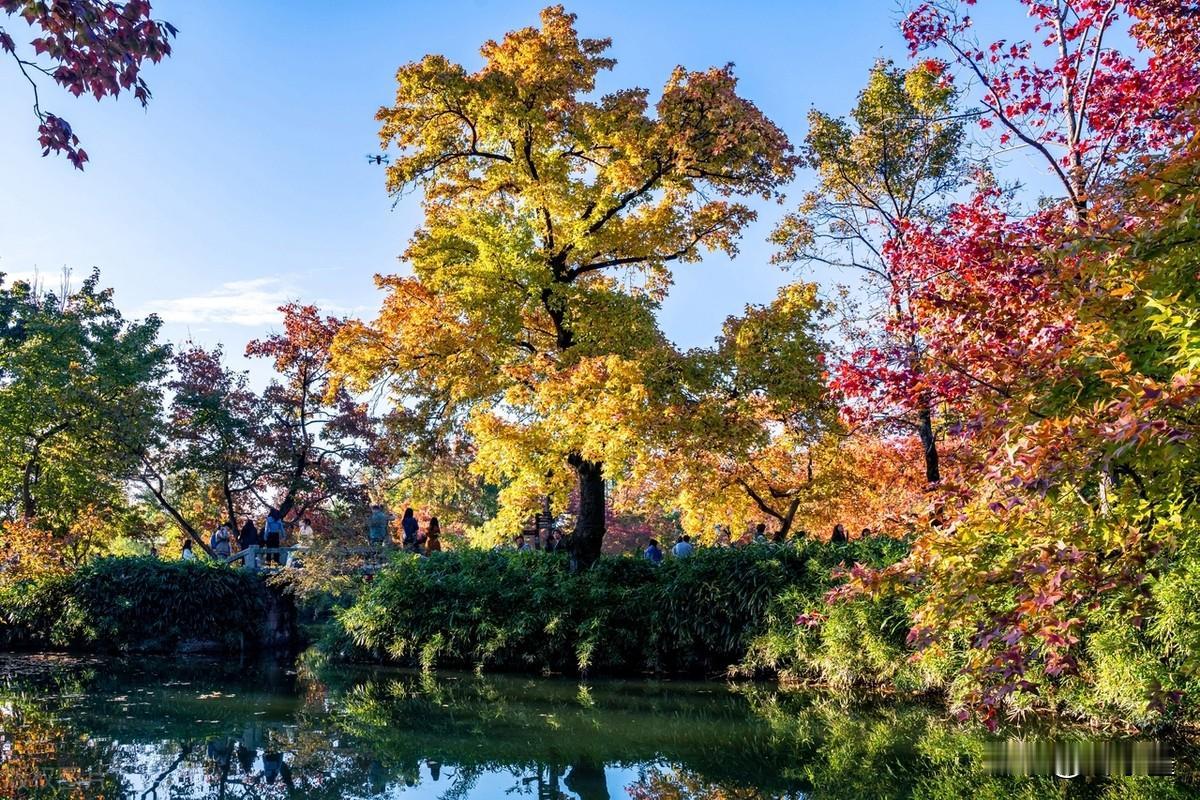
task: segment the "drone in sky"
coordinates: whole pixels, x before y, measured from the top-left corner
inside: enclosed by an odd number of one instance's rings
[[[390,157],[386,154],[367,154],[366,157],[368,163],[378,165],[386,165],[390,163]]]

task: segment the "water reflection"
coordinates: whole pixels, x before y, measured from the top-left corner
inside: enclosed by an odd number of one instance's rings
[[[551,800],[791,800],[801,798],[947,798],[968,797],[1161,798],[1190,796],[1197,785],[1187,757],[1181,757],[1176,776],[1122,777],[1099,764],[1145,765],[1151,774],[1169,754],[1149,743],[1112,744],[1075,741],[1071,747],[1032,737],[1017,744],[988,741],[945,724],[930,710],[911,706],[852,708],[801,693],[782,693],[765,688],[665,683],[606,682],[583,686],[564,681],[446,675],[430,678],[395,672],[336,669],[302,662],[302,667],[210,661],[104,661],[30,656],[0,658],[0,798],[438,798],[446,800],[511,797]],[[1067,781],[1053,776],[1060,762],[1081,776]]]

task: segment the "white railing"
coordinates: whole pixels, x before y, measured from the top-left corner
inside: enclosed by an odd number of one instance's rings
[[[301,564],[303,560],[293,557],[310,552],[307,546],[271,547],[253,545],[222,559],[224,564],[233,565],[240,562],[243,568],[255,571],[264,571],[295,567]],[[334,556],[344,558],[363,556],[363,564],[359,571],[366,573],[375,573],[395,550],[376,547],[362,547],[358,548],[338,548],[333,551]]]
[[[287,566],[292,560],[292,554],[306,552],[308,548],[303,546],[281,547],[268,547],[256,545],[252,545],[223,559],[224,563],[231,565],[240,562],[244,568],[255,570]]]

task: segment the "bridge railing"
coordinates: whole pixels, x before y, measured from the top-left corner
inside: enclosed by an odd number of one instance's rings
[[[281,566],[290,563],[293,553],[307,552],[308,548],[300,546],[288,547],[268,547],[256,545],[251,545],[223,559],[225,564],[234,565],[240,563],[244,568],[255,570],[275,565],[270,562],[277,561]]]
[[[304,555],[310,552],[310,548],[302,545],[283,547],[269,547],[257,545],[252,545],[222,559],[224,563],[230,565],[240,564],[243,568],[255,571],[271,571],[279,569],[293,568],[302,565]],[[392,548],[370,547],[343,547],[332,550],[333,557],[347,561],[361,557],[363,562],[357,571],[365,573],[376,573],[396,550]]]

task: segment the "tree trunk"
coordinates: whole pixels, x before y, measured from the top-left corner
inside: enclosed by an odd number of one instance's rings
[[[933,431],[931,410],[928,405],[922,405],[918,413],[919,423],[919,436],[923,448],[926,478],[928,483],[936,483],[940,481],[940,474],[939,459],[936,442]]]
[[[229,524],[233,529],[232,533],[236,536],[239,529],[235,508],[233,492],[230,486],[228,472],[223,477],[223,489],[226,508]]]
[[[33,493],[34,474],[37,468],[38,449],[35,447],[30,459],[24,468],[21,487],[21,497],[22,515],[25,520],[31,520],[37,516],[36,502]]]
[[[296,497],[304,478],[304,474],[309,464],[308,453],[308,445],[304,445],[304,451],[296,455],[293,470],[285,496],[277,509],[281,520],[285,518],[293,509],[296,503]]]
[[[605,488],[602,463],[589,461],[573,453],[567,461],[575,470],[578,478],[580,506],[575,529],[571,539],[571,549],[578,569],[587,569],[599,558],[605,530]]]
[[[202,535],[167,498],[161,485],[156,487],[147,476],[143,475],[139,478],[157,502],[162,510],[167,513],[181,531],[207,554],[215,559],[215,555]]]
[[[792,527],[800,502],[800,498],[795,498],[789,505],[788,510],[780,520],[780,525],[777,533],[777,537],[781,542],[790,534]],[[811,482],[811,461],[809,466]]]

